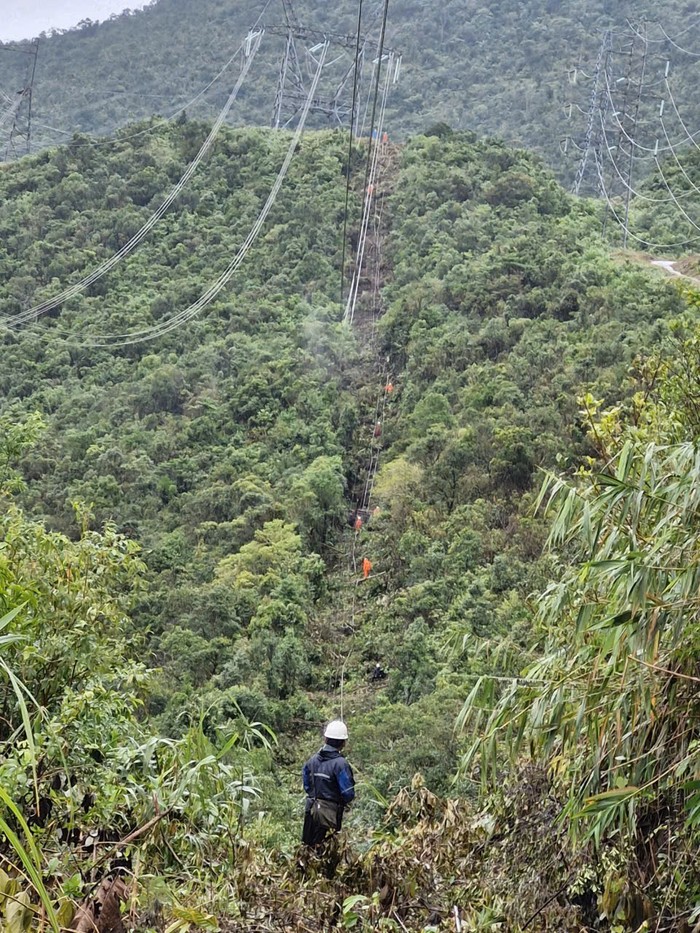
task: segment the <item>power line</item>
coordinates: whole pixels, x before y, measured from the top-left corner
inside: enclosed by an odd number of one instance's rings
[[[607,133],[603,124],[602,129],[602,136],[609,159],[618,177],[625,188],[625,200],[626,206],[632,195],[646,202],[658,204],[673,202],[684,218],[693,229],[700,231],[700,227],[683,206],[679,198],[691,196],[692,192],[687,192],[679,197],[672,189],[659,159],[655,157],[655,164],[658,175],[669,195],[667,198],[652,198],[636,190],[631,183],[631,178],[625,178],[618,165],[607,137]],[[614,209],[606,186],[603,182],[602,163],[598,164],[601,183],[608,208],[623,231],[623,246],[626,246],[629,236],[646,246],[656,249],[675,249],[688,245],[697,238],[691,239],[678,244],[666,245],[654,244],[632,233],[629,223],[629,209],[626,208],[624,219],[620,217]],[[676,151],[677,147],[671,144],[663,119],[661,118],[662,128],[673,157],[685,178],[696,192],[700,191],[690,178],[679,159]]]
[[[5,162],[20,155],[29,155],[31,151],[32,125],[32,108],[33,92],[39,49],[39,39],[34,39],[28,49],[3,47],[9,51],[14,51],[26,55],[28,59],[27,75],[24,86],[18,93],[17,104],[12,114],[12,124],[5,152]],[[22,153],[18,144],[18,140],[23,140]]]
[[[599,192],[606,205],[604,231],[609,215],[622,230],[622,246],[626,247],[630,238],[650,249],[678,249],[698,241],[694,235],[676,244],[655,244],[631,231],[631,205],[633,197],[648,204],[673,204],[689,227],[700,232],[700,226],[688,209],[688,200],[700,191],[687,172],[678,156],[678,149],[690,143],[700,151],[696,138],[700,132],[692,133],[683,119],[670,87],[669,76],[670,61],[666,61],[665,75],[658,81],[648,81],[648,67],[649,46],[650,40],[648,24],[635,25],[629,22],[630,34],[613,43],[613,30],[605,30],[593,76],[585,139],[579,149],[582,153],[573,187],[575,194],[580,192],[590,157],[594,156]],[[660,98],[659,116],[665,145],[659,145],[659,130],[652,146],[639,140],[640,133],[648,133],[656,121],[639,119],[643,106],[649,99],[649,92],[661,85],[665,86],[667,97],[685,134],[684,140],[673,142],[663,119],[665,98]],[[634,183],[634,168],[637,160],[653,161],[659,182],[665,188],[666,196],[653,196],[637,189]],[[679,192],[675,191],[664,168],[661,157],[669,152],[690,188]],[[626,67],[623,76],[615,81],[611,60],[615,54],[625,55]],[[606,161],[612,166],[612,186],[621,186],[622,201],[616,205],[605,172]],[[621,106],[617,105],[612,88],[624,81],[624,100]],[[617,144],[611,144],[609,122],[617,134]],[[665,38],[670,39],[666,31],[662,29]],[[689,51],[674,43],[683,52]]]
[[[643,44],[641,70],[636,97],[634,111],[632,119],[633,135],[636,135],[636,130],[638,125],[639,113],[646,73],[648,50],[648,42],[646,34],[646,24],[643,25],[644,32],[642,36]],[[630,147],[627,178],[628,180],[625,202],[625,231],[623,239],[623,248],[627,248],[627,231],[629,224],[629,220],[630,202],[634,163],[634,149]]]
[[[28,99],[27,138],[27,155],[31,154],[32,119],[33,91],[36,73],[39,49],[39,39],[36,39],[35,42],[31,73],[28,91]]]
[[[378,51],[378,59],[372,114],[370,125],[370,131],[368,149],[367,166],[365,176],[365,188],[368,184],[372,152],[374,131],[378,100],[381,74],[388,17],[389,0],[384,0],[382,23]]]
[[[671,197],[665,198],[653,198],[634,188],[623,174],[614,156],[607,134],[605,127],[603,124],[601,134],[609,160],[613,167],[618,178],[626,190],[630,192],[634,197],[652,204],[662,204],[669,203],[673,200]],[[689,191],[685,196],[690,196]]]
[[[662,26],[658,24],[665,38],[665,40],[682,53],[695,58],[700,58],[700,53],[693,52],[682,47],[672,38],[668,35]],[[689,27],[685,32],[689,31],[689,29],[694,27]]]
[[[22,102],[22,97],[18,95],[17,99],[10,99],[10,105],[0,115],[0,127],[4,125],[12,118],[13,119]]]
[[[382,102],[381,117],[381,126],[376,127],[376,117],[379,98],[381,75],[388,18],[389,0],[384,0],[382,23],[379,42],[375,85],[364,184],[364,195],[365,201],[358,247],[357,259],[344,316],[345,322],[352,322],[358,295],[363,263],[365,246],[373,195],[373,181],[377,165],[377,159],[389,86],[394,59],[393,54],[389,53],[386,74],[386,79]],[[375,132],[378,138],[375,143]],[[396,70],[393,76],[397,77]]]
[[[109,347],[121,347],[152,340],[178,329],[196,316],[210,304],[221,292],[240,266],[257,237],[276,199],[295,154],[309,114],[320,79],[329,46],[327,41],[321,50],[318,67],[296,129],[293,135],[284,160],[268,197],[259,215],[245,241],[227,268],[202,296],[186,308],[167,320],[142,330],[110,335],[87,336],[83,345]]]
[[[700,226],[693,220],[680,203],[669,185],[664,172],[658,159],[655,159],[657,170],[660,175],[662,180],[672,199],[688,223],[696,230],[700,231]]]
[[[651,154],[645,157],[652,159],[659,151],[665,151],[663,147],[647,147],[639,143],[628,133],[620,119],[620,113],[612,96],[612,89],[610,83],[610,76],[606,74],[606,94],[611,115],[620,132],[630,144],[640,151]]]
[[[700,188],[693,182],[679,158],[674,148],[672,154],[675,161],[679,169],[696,194],[700,194]],[[663,132],[667,140],[669,139],[668,133],[662,116],[660,120]]]
[[[35,319],[78,295],[109,272],[139,245],[162,218],[192,177],[214,142],[247,76],[261,42],[264,33],[260,31],[253,34],[252,43],[249,47],[250,54],[246,57],[242,71],[227,101],[199,151],[179,181],[158,208],[141,228],[119,251],[99,265],[90,273],[52,298],[44,301],[13,317],[5,317],[5,323],[9,326],[14,327]]]
[[[660,30],[665,38],[655,38],[649,37],[649,42],[659,45],[664,45],[668,43],[675,45],[675,40],[668,35],[662,25],[658,21],[654,25]],[[685,35],[698,24],[698,20],[688,26],[675,37],[676,40]],[[627,25],[630,30],[638,34],[637,28],[631,20],[627,19]],[[691,55],[695,54],[677,45],[678,50]],[[700,14],[693,14],[696,16],[700,16]]]
[[[355,267],[344,315],[344,322],[352,323],[358,298],[364,262],[364,257],[368,231],[375,192],[375,186],[380,148],[379,141],[382,136],[387,100],[393,65],[393,56],[390,55],[386,74],[379,120],[371,132],[370,141],[376,136],[376,145],[369,149],[370,159],[368,163],[368,169],[365,180],[365,187],[364,206]]]
[[[637,242],[650,249],[662,251],[670,251],[680,249],[700,241],[700,236],[692,237],[674,244],[656,244],[636,235],[627,227],[626,234]],[[625,225],[624,220],[618,215],[608,192],[603,173],[598,152],[593,153],[598,174],[601,193],[605,201],[607,208],[615,221],[624,231]]]
[[[596,112],[600,112],[601,108],[599,96],[600,75],[603,68],[608,68],[611,50],[612,30],[606,30],[600,48],[595,69],[588,113],[588,121],[585,142],[581,148],[583,152],[574,182],[572,191],[575,195],[579,194],[582,183],[585,176],[588,162],[593,144]]]
[[[286,40],[284,53],[281,60],[271,126],[275,128],[286,127],[298,111],[306,95],[304,70],[303,65],[309,67],[315,50],[325,41],[331,42],[332,47],[340,49],[340,54],[328,67],[341,61],[348,56],[349,50],[354,50],[354,56],[350,65],[336,82],[332,93],[319,95],[312,103],[312,111],[325,117],[334,124],[343,126],[349,119],[354,122],[353,110],[345,99],[345,90],[351,76],[357,69],[363,57],[360,52],[369,42],[359,32],[353,35],[332,34],[315,28],[302,25],[295,12],[293,0],[283,0],[285,19],[284,24],[268,27],[270,34],[284,36]],[[306,59],[297,51],[297,43],[305,49]],[[290,110],[292,115],[285,119]]]
[[[347,243],[348,217],[349,213],[353,150],[357,100],[359,69],[359,62],[363,5],[363,0],[359,0],[358,8],[357,39],[355,54],[355,62],[349,142],[346,184],[342,243],[340,295],[341,304],[344,297],[345,267]]]
[[[691,134],[680,113],[669,83],[668,78],[667,77],[665,83],[669,99],[680,124],[688,139],[696,149],[700,150],[700,146],[698,143],[696,138],[700,133]]]
[[[194,97],[157,123],[131,134],[117,134],[108,138],[92,138],[74,140],[70,145],[77,146],[89,146],[95,148],[118,145],[124,142],[132,140],[156,131],[164,124],[173,121],[201,100],[204,96],[229,69],[239,56],[243,47],[239,46],[234,53],[212,79]],[[266,0],[262,9],[250,31],[255,32],[258,28],[273,0]],[[65,136],[73,136],[77,132],[49,126],[43,123],[36,123],[42,127]]]
[[[579,194],[585,179],[591,153],[595,150],[600,151],[604,141],[601,136],[610,116],[620,137],[614,149],[623,153],[622,140],[626,140],[632,148],[625,155],[629,162],[626,172],[631,175],[636,159],[651,158],[658,150],[658,140],[654,148],[649,147],[647,155],[643,146],[637,142],[637,130],[646,123],[640,117],[643,95],[656,85],[647,78],[648,45],[644,31],[632,27],[631,34],[620,34],[611,29],[604,31],[593,75],[588,109],[577,108],[586,114],[587,122],[585,136],[582,144],[575,143],[577,150],[582,153],[572,187],[573,193]],[[615,55],[623,55],[627,61],[625,76],[617,79],[617,83],[624,82],[624,102],[620,108],[613,97],[613,59]],[[639,38],[643,43],[640,62],[635,61],[640,57],[635,46]],[[629,44],[624,47],[623,40],[628,40]],[[646,30],[645,23],[641,29]]]

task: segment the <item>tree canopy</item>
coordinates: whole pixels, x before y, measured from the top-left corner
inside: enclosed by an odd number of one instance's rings
[[[601,205],[569,196],[535,156],[443,127],[385,151],[370,256],[353,327],[344,325],[339,293],[346,178],[351,168],[350,229],[359,224],[364,146],[348,167],[347,135],[333,130],[305,135],[271,216],[237,276],[203,315],[157,340],[110,348],[92,345],[96,334],[140,331],[201,295],[245,238],[270,190],[289,141],[287,133],[226,128],[191,184],[139,250],[89,289],[22,328],[3,323],[0,416],[0,627],[4,809],[0,813],[17,840],[2,855],[45,877],[49,890],[0,875],[0,910],[20,899],[26,925],[39,905],[67,913],[109,875],[135,876],[134,910],[165,910],[170,923],[213,927],[219,918],[247,930],[289,930],[311,917],[320,925],[330,897],[350,929],[450,928],[455,907],[474,929],[577,929],[604,921],[610,930],[690,921],[697,897],[697,787],[695,564],[697,297],[632,258],[611,254],[601,234]],[[0,173],[0,312],[10,317],[55,294],[122,246],[180,176],[209,128],[185,119],[100,152],[79,142],[4,167]],[[365,785],[350,826],[369,848],[329,879],[292,880],[298,817],[298,768],[341,703],[351,727],[353,761]],[[660,866],[669,839],[685,854]],[[369,677],[377,661],[388,675],[376,685]],[[359,526],[358,501],[371,492]]]

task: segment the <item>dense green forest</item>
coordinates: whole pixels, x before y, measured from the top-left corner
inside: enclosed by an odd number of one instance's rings
[[[440,122],[498,137],[541,153],[570,185],[581,153],[565,139],[583,140],[596,60],[605,29],[627,30],[627,17],[639,24],[648,18],[650,43],[641,116],[664,143],[657,117],[660,97],[669,97],[663,86],[667,60],[671,65],[671,87],[690,132],[695,133],[700,122],[695,92],[700,58],[699,5],[693,1],[669,0],[663,4],[578,0],[564,4],[553,0],[500,0],[485,5],[469,0],[393,0],[391,7],[389,42],[405,56],[401,78],[389,101],[390,128],[400,138]],[[199,94],[222,68],[263,11],[262,2],[219,0],[161,0],[145,10],[48,37],[41,43],[33,104],[36,146],[65,141],[74,133],[108,134],[132,120],[170,114]],[[284,39],[270,30],[284,21],[280,1],[265,7],[262,23],[269,28],[255,68],[255,84],[244,90],[231,118],[238,124],[269,125]],[[299,0],[296,5],[301,22],[319,29],[352,35],[356,29],[357,5],[346,0],[322,4]],[[26,57],[7,51],[0,58],[0,89],[11,96],[25,83]],[[191,110],[191,116],[208,117],[218,112],[234,79],[231,68]],[[611,65],[616,107],[620,111],[629,105],[619,83],[629,72],[629,38],[620,39]],[[365,4],[365,30],[375,45],[379,34],[378,11]],[[673,139],[688,142],[667,101],[667,125]],[[656,23],[677,43],[668,42]]]
[[[125,244],[181,175],[209,130],[204,123],[185,119],[98,150],[79,141],[3,167],[0,173],[1,444],[0,647],[3,673],[0,910],[12,933],[37,924],[93,929],[97,897],[107,931],[124,900],[131,924],[158,929],[320,930],[324,929],[691,930],[700,898],[697,703],[696,294],[632,258],[612,257],[601,234],[602,206],[568,196],[535,156],[442,125],[382,153],[373,239],[354,325],[343,325],[339,297],[346,176],[351,168],[350,247],[357,246],[364,151],[348,166],[347,135],[335,130],[305,135],[268,222],[230,287],[200,316],[160,339],[100,347],[99,335],[132,334],[168,318],[201,294],[244,240],[282,162],[290,137],[263,129],[225,129],[200,172],[140,249],[103,279],[32,324],[11,326],[16,314],[53,295]],[[300,765],[342,702],[360,787],[335,880],[299,871]],[[347,520],[380,452],[370,521],[355,535]],[[377,685],[369,681],[376,661],[389,675]]]

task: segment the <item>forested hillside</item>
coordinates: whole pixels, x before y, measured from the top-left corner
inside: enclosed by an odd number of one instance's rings
[[[381,154],[375,233],[354,325],[343,324],[339,295],[348,139],[339,131],[306,134],[267,224],[228,289],[198,318],[152,342],[138,335],[196,299],[229,263],[264,203],[289,143],[288,133],[228,128],[178,201],[136,253],[88,289],[35,322],[16,328],[17,314],[58,292],[125,244],[183,172],[209,130],[203,123],[182,120],[101,150],[75,143],[0,170],[1,456],[0,620],[3,679],[3,856],[25,872],[0,874],[0,907],[24,926],[41,899],[49,923],[67,924],[81,898],[119,898],[115,877],[131,885],[131,913],[142,924],[251,930],[454,929],[456,919],[472,930],[683,928],[698,902],[697,730],[695,408],[697,299],[650,269],[610,256],[600,234],[601,206],[568,196],[534,156],[443,126]],[[336,880],[298,875],[299,766],[342,703],[361,789]],[[347,524],[376,454],[381,465],[371,495],[372,517],[355,533]],[[364,152],[352,167],[350,265],[357,241]],[[552,471],[548,514],[536,502],[544,471]],[[108,334],[124,335],[113,347],[96,346]],[[377,661],[388,676],[370,682]]]
[[[572,182],[580,152],[563,142],[569,135],[580,143],[585,135],[588,106],[598,51],[606,28],[626,29],[627,20],[657,22],[676,43],[669,42],[657,26],[651,26],[642,117],[649,124],[656,120],[667,61],[671,63],[671,87],[691,134],[700,124],[695,90],[700,49],[699,4],[670,0],[663,4],[578,0],[566,4],[549,0],[499,0],[486,5],[467,0],[393,0],[388,41],[405,56],[401,78],[389,105],[391,132],[402,138],[439,122],[494,135],[541,153],[549,164],[556,166],[567,184]],[[34,97],[35,145],[62,142],[73,133],[108,134],[131,120],[170,114],[196,96],[222,68],[263,11],[263,4],[248,0],[161,0],[146,10],[50,37],[41,44]],[[284,39],[269,33],[265,38],[252,89],[243,94],[232,117],[237,124],[269,125]],[[301,0],[296,4],[301,21],[317,29],[352,35],[356,27],[357,5],[346,0],[323,4]],[[634,88],[627,94],[619,83],[629,72],[629,39],[621,39],[613,62],[614,108],[622,112],[634,98]],[[0,57],[0,88],[11,96],[25,81],[26,57],[8,52]],[[231,68],[193,108],[192,115],[208,117],[219,110],[233,81]],[[262,22],[271,28],[283,22],[281,2],[266,6]],[[377,12],[365,5],[365,29],[376,44],[379,31]],[[673,124],[672,136],[688,143],[685,132]]]

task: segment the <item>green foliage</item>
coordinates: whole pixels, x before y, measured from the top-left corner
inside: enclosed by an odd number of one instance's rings
[[[21,491],[25,488],[20,475],[15,468],[20,456],[37,441],[45,426],[42,418],[38,413],[34,413],[18,423],[9,416],[0,417],[0,496]]]
[[[630,249],[644,249],[661,256],[676,255],[695,250],[697,230],[697,223],[693,215],[693,205],[700,177],[700,160],[695,146],[660,158],[639,187],[639,192],[631,201],[630,222],[631,235],[628,239]],[[693,276],[693,268],[684,268],[685,272]]]
[[[234,858],[235,840],[257,791],[251,769],[251,749],[271,747],[269,730],[238,713],[224,734],[204,734],[203,715],[194,713],[180,740],[171,740],[154,735],[143,718],[143,696],[149,685],[149,672],[135,660],[139,645],[127,616],[143,584],[144,564],[138,559],[138,548],[108,525],[101,533],[84,527],[91,517],[83,512],[82,532],[74,541],[26,518],[17,506],[5,503],[0,519],[0,598],[6,612],[0,620],[0,700],[2,704],[0,822],[5,841],[1,851],[8,873],[0,875],[3,930],[28,930],[40,907],[55,931],[70,921],[72,899],[79,898],[89,877],[94,882],[128,851],[128,859],[141,859],[166,878],[171,891],[198,892],[206,864]],[[32,436],[32,424],[14,433],[26,443]]]
[[[18,643],[12,663],[19,678],[29,684],[40,706],[52,710],[68,684],[75,688],[94,677],[112,670],[115,659],[122,657],[128,609],[134,599],[134,584],[145,567],[136,555],[138,548],[108,526],[103,533],[87,532],[75,543],[61,535],[48,533],[41,525],[31,522],[15,507],[10,507],[0,518],[0,605],[4,610],[23,602],[26,609],[14,620],[13,633]],[[6,712],[0,735],[13,728],[10,699],[6,687],[2,700]]]
[[[40,900],[42,907],[45,911],[52,929],[57,933],[60,929],[59,921],[52,902],[42,879],[42,859],[34,840],[30,829],[21,813],[4,789],[0,788],[0,802],[19,826],[27,843],[26,848],[8,821],[0,814],[0,828],[9,843],[11,852],[18,858],[20,866]],[[4,918],[3,928],[12,933],[20,933],[29,928],[33,912],[30,894],[25,890],[20,890],[19,885],[13,884],[8,874],[3,872],[0,878],[0,904],[3,908]]]
[[[286,144],[278,133],[224,131],[203,172],[164,221],[157,236],[91,293],[66,304],[45,326],[54,334],[50,345],[27,331],[3,336],[8,362],[2,390],[16,401],[11,412],[42,409],[49,421],[40,446],[21,463],[28,487],[22,502],[63,533],[72,529],[72,500],[90,503],[89,529],[107,526],[143,543],[151,579],[150,591],[139,599],[132,616],[164,670],[162,695],[149,698],[168,730],[180,732],[182,699],[221,675],[230,689],[289,697],[309,681],[308,649],[302,635],[324,590],[323,574],[345,516],[346,437],[356,429],[353,399],[357,356],[351,337],[335,322],[329,299],[337,293],[340,247],[338,219],[344,210],[346,146],[340,133],[307,137],[267,228],[230,295],[221,300],[182,353],[180,337],[115,353],[76,346],[70,333],[137,329],[161,318],[200,292],[246,235],[276,173]],[[107,159],[80,146],[13,167],[0,181],[5,186],[0,216],[9,286],[0,296],[4,312],[55,291],[57,282],[112,252],[119,222],[111,190],[119,177],[119,209],[138,224],[147,209],[139,192],[144,171],[155,175],[153,198],[181,171],[207,128],[185,123],[118,145]],[[24,235],[17,226],[31,215],[39,222],[32,249],[14,253]],[[81,194],[62,200],[56,189],[77,179],[90,194],[87,212]],[[285,670],[285,686],[269,688],[278,670]],[[25,284],[21,296],[14,287],[21,277]]]
[[[653,853],[662,834],[673,840],[673,859],[662,857],[654,880],[665,912],[676,912],[696,898],[700,883],[692,853],[700,842],[697,792],[700,767],[697,732],[698,584],[697,432],[692,393],[681,397],[678,381],[681,371],[692,378],[697,362],[696,335],[677,343],[674,353],[647,360],[640,370],[643,380],[653,371],[656,379],[632,399],[633,421],[626,424],[618,410],[598,414],[598,403],[589,396],[583,401],[592,419],[590,432],[610,457],[605,469],[569,479],[548,476],[539,495],[551,519],[550,545],[563,558],[557,582],[551,584],[540,600],[537,635],[544,652],[505,687],[486,677],[475,684],[459,717],[463,728],[479,735],[465,755],[462,766],[467,770],[478,761],[483,781],[500,781],[505,754],[515,763],[525,752],[546,764],[555,784],[568,799],[564,811],[571,827],[600,845],[614,837]],[[651,902],[641,903],[622,876],[612,874],[601,902],[607,918],[636,926],[652,914]]]
[[[466,696],[483,673],[505,678],[519,672],[534,648],[528,595],[547,586],[553,570],[551,558],[542,553],[547,524],[532,512],[537,469],[589,458],[595,451],[581,421],[577,397],[590,385],[611,404],[625,404],[627,374],[641,351],[669,332],[665,322],[684,307],[674,290],[633,266],[612,265],[597,237],[595,220],[585,205],[569,202],[531,158],[491,142],[477,143],[465,133],[415,138],[405,149],[393,202],[389,244],[394,276],[385,291],[389,307],[380,325],[384,345],[398,371],[397,387],[388,403],[386,441],[374,494],[382,510],[359,544],[385,576],[366,596],[363,658],[380,658],[390,672],[389,694],[393,701],[412,703],[434,690],[439,676],[460,684]],[[493,194],[505,174],[529,181],[517,199]]]
[[[695,551],[682,530],[695,513],[691,447],[665,449],[656,437],[652,457],[622,452],[618,429],[628,410],[640,411],[635,438],[647,441],[666,416],[645,410],[628,379],[642,351],[664,340],[686,299],[657,275],[608,257],[592,205],[571,200],[532,156],[444,128],[406,144],[389,172],[382,246],[387,271],[377,349],[394,383],[386,401],[373,514],[356,536],[342,531],[349,511],[366,485],[376,406],[375,350],[342,324],[337,300],[348,139],[330,132],[306,136],[270,221],[233,288],[185,331],[111,352],[82,345],[80,334],[148,326],[198,295],[244,238],[276,173],[287,139],[265,130],[224,130],[208,164],[152,239],[89,294],[71,300],[40,325],[2,335],[7,490],[0,518],[0,612],[27,604],[6,628],[8,659],[38,700],[40,715],[5,682],[2,737],[9,745],[20,728],[33,735],[8,752],[0,774],[51,862],[53,888],[79,897],[84,887],[70,861],[98,827],[107,851],[136,830],[144,832],[128,846],[143,882],[141,903],[159,901],[161,877],[177,923],[199,922],[203,893],[217,886],[206,916],[258,896],[255,840],[292,847],[299,760],[314,747],[322,720],[337,715],[341,680],[362,792],[353,820],[365,837],[379,810],[421,770],[428,782],[402,815],[390,804],[378,863],[424,922],[414,892],[429,891],[436,875],[405,844],[413,816],[434,840],[460,817],[431,822],[432,791],[448,789],[462,748],[452,726],[461,699],[468,695],[476,744],[496,776],[531,744],[552,774],[505,802],[496,794],[467,828],[471,845],[485,847],[483,873],[472,875],[462,908],[476,930],[504,921],[523,924],[540,906],[521,892],[568,890],[568,877],[556,860],[565,835],[555,819],[567,794],[570,816],[592,807],[607,842],[621,826],[619,802],[631,820],[678,792],[672,831],[684,841],[697,819],[693,737],[677,731],[696,644],[685,615],[662,629],[656,624],[665,592],[656,564]],[[52,293],[124,241],[200,142],[206,127],[186,121],[97,153],[78,144],[12,166],[0,174],[1,259],[8,272],[0,305],[9,314]],[[556,526],[564,561],[606,542],[611,554],[566,573],[544,549],[548,519],[533,512],[537,470],[592,463],[599,453],[626,465],[611,481],[556,488],[566,506]],[[514,859],[522,874],[514,888],[485,828],[501,817],[514,847],[520,801],[538,813]],[[350,912],[361,922],[397,922],[371,884],[363,882]],[[692,422],[679,367],[665,400],[676,433]],[[589,900],[601,894],[605,871],[584,848],[571,849],[596,880],[579,882]],[[455,848],[436,857],[443,879],[455,878],[467,840],[457,834]],[[555,919],[579,930],[585,917],[572,894]],[[532,595],[552,582],[545,616],[533,627]],[[529,865],[537,837],[548,834],[546,870]],[[551,696],[547,665],[567,671],[580,666]],[[295,889],[284,869],[268,881],[282,899]],[[283,735],[273,766],[262,721]],[[642,735],[650,744],[630,773],[614,754],[639,755]],[[654,770],[654,750],[668,754],[669,775]],[[463,794],[476,792],[466,769],[456,785]],[[43,432],[17,423],[39,411]],[[377,660],[389,675],[377,684],[368,677]],[[365,556],[374,564],[367,581],[360,571]],[[671,481],[686,466],[686,485]]]
[[[634,819],[633,801],[650,791],[661,798],[700,767],[687,721],[692,721],[697,621],[694,614],[697,573],[694,556],[696,549],[696,452],[693,443],[667,448],[652,444],[637,448],[628,441],[607,472],[596,475],[583,487],[552,478],[543,491],[552,514],[551,544],[580,559],[582,565],[551,586],[541,605],[541,622],[550,642],[544,657],[524,672],[525,683],[516,679],[501,700],[489,730],[496,734],[507,721],[510,752],[517,757],[521,741],[538,741],[545,756],[561,756],[554,770],[571,768],[564,781],[572,787],[576,808],[592,797],[590,806]]]

